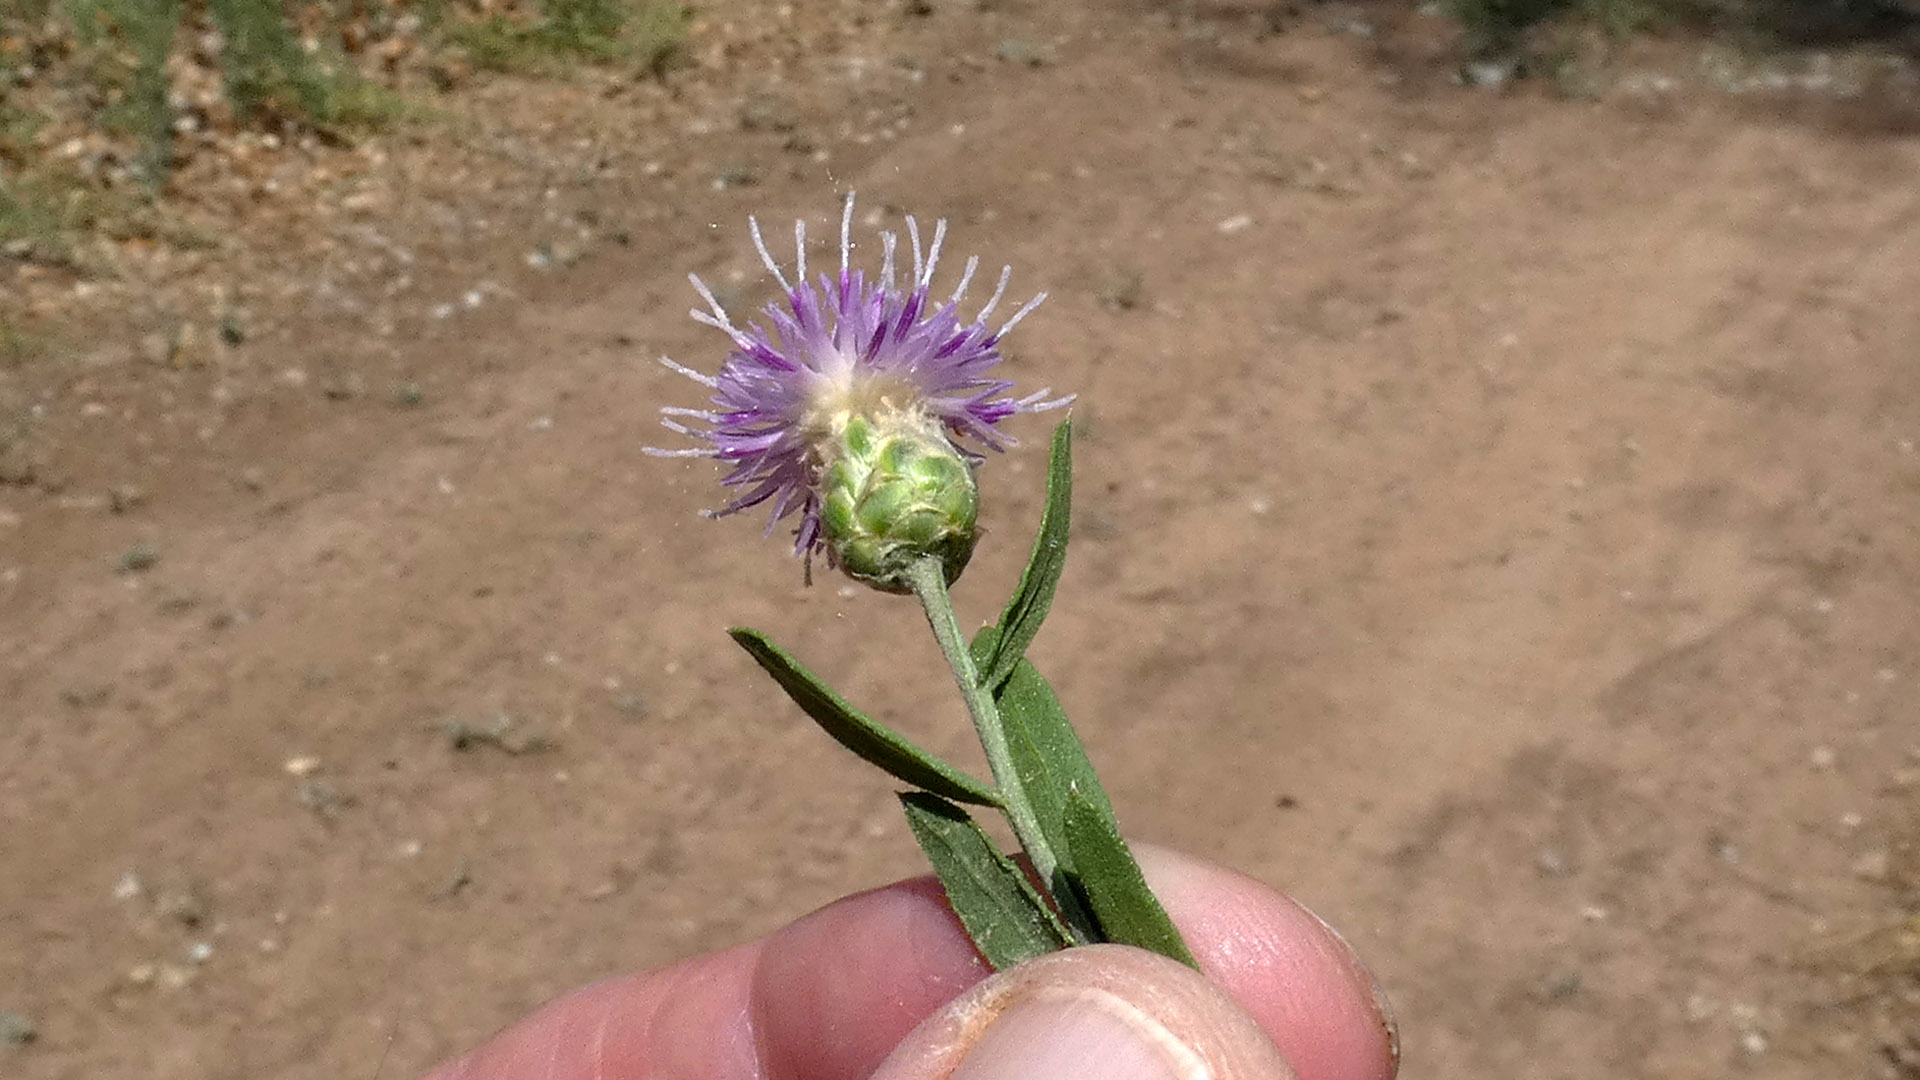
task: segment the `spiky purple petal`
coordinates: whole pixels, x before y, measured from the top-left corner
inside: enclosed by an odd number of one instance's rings
[[[871,383],[904,388],[914,399],[893,406],[918,410],[939,421],[957,450],[978,461],[981,456],[958,441],[965,438],[998,452],[1016,441],[997,426],[1013,415],[1062,407],[1072,400],[1043,390],[1017,399],[1008,395],[1014,384],[991,374],[1001,361],[1002,337],[1046,298],[1035,295],[996,331],[986,323],[1009,287],[1011,267],[1003,269],[992,297],[969,321],[958,310],[979,263],[970,257],[958,285],[945,301],[930,301],[932,280],[947,230],[941,219],[924,250],[917,220],[906,219],[913,272],[903,284],[896,280],[897,236],[882,233],[882,268],[875,278],[851,266],[853,198],[847,198],[841,219],[839,273],[806,280],[805,223],[795,224],[796,268],[791,281],[767,247],[757,220],[749,219],[754,246],[786,295],[763,308],[761,321],[738,328],[698,276],[691,280],[708,309],[692,311],[693,318],[726,334],[732,345],[717,376],[708,376],[662,357],[663,364],[713,390],[709,409],[664,408],[663,425],[707,442],[706,446],[685,450],[645,449],[658,456],[705,456],[732,466],[720,481],[735,494],[710,516],[721,517],[770,502],[769,530],[796,512],[795,553],[809,555],[823,547],[818,489],[821,454],[812,425],[851,384]]]

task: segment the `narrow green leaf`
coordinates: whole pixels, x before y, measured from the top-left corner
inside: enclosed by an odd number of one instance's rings
[[[979,805],[1000,806],[998,791],[923,749],[886,726],[859,712],[760,632],[746,628],[732,628],[728,633],[780,686],[803,711],[840,744],[903,782],[955,801]]]
[[[1119,832],[1103,793],[1096,799],[1075,787],[1067,795],[1063,827],[1073,864],[1074,883],[1092,913],[1106,941],[1146,948],[1196,968],[1197,964],[1165,910],[1148,887],[1138,865]]]
[[[1046,883],[1069,923],[1083,941],[1101,941],[1096,923],[1079,903],[1070,886],[1076,870],[1065,830],[1068,796],[1077,789],[1111,812],[1111,808],[1087,755],[1049,684],[1029,662],[1022,659],[995,696],[1017,776],[1049,845],[1060,860],[1058,879]],[[984,639],[995,632],[990,628],[981,632]]]
[[[1000,633],[987,662],[981,666],[984,686],[997,687],[1011,675],[1037,633],[1052,604],[1067,555],[1071,507],[1071,420],[1057,426],[1052,438],[1047,487],[1047,499],[1039,531],[1018,588],[1004,610],[998,624]]]
[[[1192,965],[1192,957],[1158,901],[1154,898],[1119,832],[1111,802],[1053,690],[1032,664],[1022,659],[995,695],[1017,775],[1046,837],[1060,860],[1059,879],[1046,884],[1078,940],[1115,942],[1147,948]],[[992,651],[999,630],[990,626],[981,630],[971,646],[976,656]]]
[[[1018,866],[998,851],[985,833],[960,806],[922,791],[900,795],[910,827],[932,865],[950,904],[979,951],[997,971],[1071,944],[1067,931]]]
[[[1036,804],[1036,810],[1050,839],[1059,845],[1064,839],[1063,825],[1069,791],[1077,789],[1111,815],[1111,806],[1085,750],[1050,685],[1030,662],[1022,660],[996,696],[1016,770]]]

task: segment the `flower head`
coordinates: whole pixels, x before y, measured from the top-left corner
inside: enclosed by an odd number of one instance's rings
[[[971,257],[953,293],[942,302],[931,299],[932,282],[947,227],[941,219],[925,249],[916,219],[906,219],[913,266],[907,281],[897,280],[897,235],[883,231],[881,265],[877,278],[851,267],[853,199],[849,196],[841,219],[838,274],[807,281],[804,221],[795,225],[795,275],[790,282],[750,218],[755,246],[785,294],[762,310],[763,321],[737,326],[697,275],[691,280],[708,307],[692,311],[693,318],[726,334],[733,344],[718,374],[710,376],[662,357],[662,363],[712,389],[708,408],[664,407],[663,425],[708,445],[680,450],[646,449],[657,456],[709,457],[731,466],[721,483],[738,494],[709,516],[724,516],[769,503],[768,531],[797,513],[795,551],[806,557],[824,549],[831,563],[845,564],[854,538],[835,534],[845,521],[872,518],[872,513],[829,513],[828,482],[865,485],[851,494],[855,506],[872,510],[882,487],[889,505],[907,488],[926,494],[929,476],[956,477],[951,468],[927,464],[944,455],[958,461],[971,499],[972,469],[983,457],[961,440],[998,451],[1016,442],[997,426],[1012,415],[1061,407],[1073,400],[1044,390],[1018,399],[1007,395],[1013,384],[992,374],[1002,359],[998,343],[1046,297],[1037,294],[996,330],[987,322],[1005,294],[1012,268],[1003,269],[992,297],[968,320],[959,310],[979,261]],[[966,531],[964,546],[948,535],[946,549],[971,551],[972,512],[953,498],[935,498]],[[866,459],[887,463],[915,462],[916,473],[903,479]],[[924,514],[911,533],[924,535]]]

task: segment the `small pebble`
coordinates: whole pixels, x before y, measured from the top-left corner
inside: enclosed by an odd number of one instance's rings
[[[1515,64],[1500,62],[1479,62],[1464,65],[1458,73],[1461,80],[1466,84],[1491,89],[1497,89],[1505,85],[1514,75],[1516,68]]]
[[[1577,996],[1583,985],[1583,977],[1576,971],[1567,971],[1552,975],[1542,980],[1539,987],[1540,998],[1548,1002],[1562,1002]]]
[[[150,544],[138,543],[129,548],[118,557],[115,564],[116,570],[121,573],[139,573],[150,569],[160,561],[160,552]]]
[[[8,1011],[0,1011],[0,1043],[16,1046],[23,1046],[34,1042],[38,1036],[38,1032],[34,1024],[24,1015]]]
[[[1878,883],[1888,880],[1891,870],[1891,862],[1890,853],[1884,848],[1863,853],[1851,863],[1849,869],[1857,877],[1867,882]]]
[[[312,756],[296,756],[286,760],[283,767],[286,773],[294,777],[301,778],[307,777],[318,771],[321,766],[320,758]]]
[[[1253,225],[1253,218],[1246,214],[1238,214],[1222,220],[1217,227],[1218,231],[1224,235],[1233,235],[1245,231]]]
[[[1823,770],[1833,768],[1837,759],[1835,751],[1831,747],[1825,746],[1814,747],[1809,756],[1809,764],[1816,769]]]
[[[190,881],[182,881],[157,893],[154,904],[156,913],[189,929],[201,926],[207,919],[207,904],[198,887]]]
[[[124,901],[138,898],[144,890],[142,881],[134,871],[129,870],[121,876],[114,886],[113,895],[116,900]]]
[[[308,777],[300,780],[295,793],[296,801],[303,807],[324,818],[332,818],[342,810],[356,804],[354,797],[341,791],[320,777]]]
[[[159,987],[165,990],[176,990],[184,988],[194,980],[194,972],[190,969],[168,964],[161,964],[158,969],[155,981]]]
[[[1051,63],[1055,58],[1053,49],[1048,45],[1010,37],[1000,42],[995,52],[996,58],[1003,62],[1032,67],[1039,67]]]

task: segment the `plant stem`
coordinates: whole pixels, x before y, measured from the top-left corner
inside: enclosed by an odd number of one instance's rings
[[[934,635],[954,675],[983,748],[992,775],[1002,797],[1003,808],[1016,837],[1031,860],[1037,879],[1052,893],[1060,861],[1047,840],[1012,759],[1007,737],[990,689],[983,684],[947,591],[944,566],[938,557],[916,559],[909,572],[909,584],[923,608]],[[1056,904],[1071,899],[1055,896]]]

